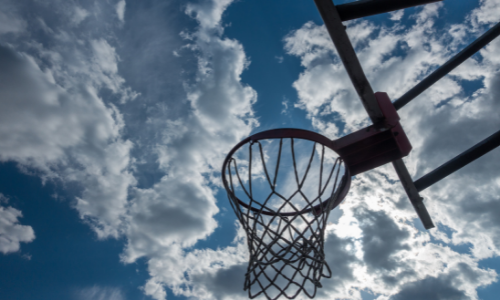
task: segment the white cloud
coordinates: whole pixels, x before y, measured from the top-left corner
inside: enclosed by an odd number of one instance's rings
[[[72,20],[75,25],[78,25],[89,16],[89,12],[81,7],[75,6],[74,9],[74,13],[73,20]]]
[[[0,73],[1,79],[0,106],[2,128],[0,132],[3,142],[0,148],[0,157],[2,161],[14,160],[26,166],[42,171],[44,176],[61,180],[80,182],[84,187],[83,195],[75,204],[81,216],[94,223],[101,237],[109,235],[117,235],[121,216],[125,211],[128,186],[134,183],[134,179],[127,170],[129,162],[129,152],[132,145],[129,141],[120,140],[121,120],[120,114],[114,106],[105,107],[92,85],[80,85],[75,82],[70,84],[71,77],[65,79],[66,88],[56,83],[53,75],[57,75],[59,70],[43,72],[32,57],[25,54],[19,54],[8,48],[2,47],[1,61],[2,67]]]
[[[130,262],[142,256],[147,256],[151,278],[144,287],[145,293],[157,299],[165,299],[164,285],[170,287],[175,293],[187,296],[202,295],[209,297],[214,292],[213,287],[193,283],[195,277],[204,282],[214,280],[212,276],[202,277],[207,272],[216,272],[210,261],[217,260],[231,269],[231,261],[241,261],[241,255],[235,252],[235,247],[224,248],[223,253],[209,250],[184,253],[183,248],[194,245],[197,241],[210,235],[217,226],[214,216],[219,210],[216,204],[215,191],[211,184],[221,185],[218,172],[226,151],[248,134],[257,123],[253,116],[252,106],[258,96],[252,88],[241,83],[240,75],[249,63],[241,45],[237,41],[222,37],[220,17],[229,1],[211,1],[198,5],[188,5],[186,12],[198,21],[199,27],[192,33],[182,33],[188,44],[184,49],[182,56],[194,54],[198,62],[198,68],[194,78],[185,82],[189,109],[187,115],[179,115],[174,119],[165,120],[164,116],[147,118],[149,124],[161,129],[155,146],[160,170],[167,174],[151,188],[135,190],[130,210],[127,247],[122,257],[124,261]],[[186,272],[191,275],[185,277]]]
[[[496,0],[481,0],[479,7],[473,10],[470,16],[473,25],[478,25],[489,24],[498,22],[498,15],[500,11],[500,1]]]
[[[186,13],[196,19],[199,23],[201,29],[199,33],[201,38],[206,38],[210,39],[210,36],[205,36],[204,31],[215,29],[222,30],[220,22],[222,18],[222,15],[225,10],[234,0],[215,0],[213,1],[204,1],[196,4],[192,3],[188,3],[186,9]]]
[[[199,28],[185,35],[184,46],[178,50],[183,59],[187,56],[197,61],[194,77],[183,77],[183,85],[174,86],[182,92],[166,94],[175,96],[165,105],[165,96],[158,91],[151,93],[138,104],[119,100],[136,96],[126,85],[119,73],[121,69],[118,45],[113,43],[113,36],[93,28],[90,35],[85,29],[89,22],[81,22],[78,27],[67,28],[56,22],[43,22],[49,16],[42,16],[32,26],[39,26],[52,44],[34,39],[24,47],[13,42],[12,48],[2,47],[4,62],[0,75],[7,79],[7,72],[13,71],[4,85],[0,99],[4,122],[0,152],[2,161],[14,161],[46,178],[79,185],[81,192],[74,201],[74,207],[100,238],[125,236],[128,244],[122,255],[123,262],[131,262],[141,257],[147,257],[151,278],[144,287],[145,293],[159,299],[166,297],[164,287],[168,286],[178,293],[188,294],[174,280],[182,282],[185,270],[193,269],[193,275],[199,275],[199,255],[206,255],[213,260],[226,262],[229,269],[234,261],[242,262],[243,257],[232,247],[225,250],[226,255],[211,251],[195,254],[185,253],[183,249],[208,236],[218,226],[213,216],[219,212],[214,196],[220,183],[218,172],[225,154],[233,145],[247,135],[258,124],[251,111],[257,95],[253,89],[241,82],[240,76],[249,63],[240,43],[222,36],[221,14],[231,1],[210,1],[197,5],[188,5],[185,11],[199,23]],[[143,161],[152,157],[161,179],[148,187],[135,187],[136,180],[132,172],[137,166],[131,154],[137,146],[142,150],[137,159]],[[100,14],[110,9],[103,4],[97,9],[88,11],[96,21],[95,27],[107,29],[110,23],[102,22]],[[144,102],[152,105],[143,110],[147,116],[142,124],[125,123],[143,112],[129,109],[144,106]],[[108,290],[93,287],[83,293],[97,298],[113,294]],[[158,54],[158,46],[154,43],[149,47],[140,47],[141,54],[149,58]],[[179,67],[171,70],[176,78],[185,71]],[[155,130],[150,140],[143,134],[143,130]],[[74,10],[69,8],[65,11],[70,19]],[[206,270],[212,270],[211,261],[207,260]],[[177,104],[180,113],[171,114]],[[148,81],[147,90],[154,85],[154,81]],[[163,110],[152,111],[158,107],[167,107]],[[52,16],[51,20],[65,19]],[[202,290],[194,287],[196,294]],[[161,97],[154,98],[157,92]]]
[[[152,276],[144,288],[149,289],[153,292],[147,294],[152,296],[156,299],[165,299],[160,296],[164,294],[162,285],[171,288],[174,293],[188,297],[194,297],[200,299],[248,299],[247,292],[243,291],[243,284],[244,274],[246,270],[246,262],[248,255],[244,232],[238,224],[235,224],[238,230],[232,245],[224,248],[215,250],[207,249],[198,249],[185,253],[180,247],[176,246],[170,247],[161,254],[157,255],[149,261],[149,271]]]
[[[400,21],[404,15],[404,10],[398,10],[390,13],[390,17],[389,18],[394,21]]]
[[[132,142],[122,138],[124,126],[123,117],[117,105],[138,96],[125,83],[124,79],[118,74],[119,58],[114,47],[97,32],[95,38],[82,28],[89,24],[81,23],[79,27],[67,27],[64,20],[72,19],[75,11],[82,13],[77,6],[67,6],[60,10],[48,10],[39,16],[38,22],[30,23],[30,30],[42,29],[42,34],[22,43],[14,37],[10,42],[10,47],[0,46],[2,67],[0,71],[1,82],[0,101],[1,128],[0,133],[3,142],[0,148],[0,161],[17,161],[21,168],[33,174],[40,174],[45,180],[52,179],[65,183],[77,184],[81,192],[73,203],[82,218],[91,225],[100,238],[117,237],[122,232],[129,187],[135,185],[135,179],[130,170]],[[103,100],[102,91],[110,91],[115,103]],[[106,6],[100,6],[94,13],[96,17],[107,13]],[[92,26],[109,26],[95,21]],[[45,2],[38,4],[50,7],[53,3]],[[51,20],[49,28],[44,19]]]
[[[82,289],[76,293],[76,298],[79,300],[124,300],[125,298],[121,289],[113,287],[108,287],[95,286],[91,287]]]
[[[283,107],[281,113],[282,114],[286,115],[288,113],[289,109],[289,101],[285,96],[282,101],[282,105]]]
[[[119,20],[123,22],[124,21],[126,5],[126,1],[124,0],[120,0],[116,5],[116,12]]]
[[[0,206],[0,252],[6,254],[19,251],[21,242],[27,243],[32,242],[35,238],[34,231],[31,226],[23,225],[19,224],[18,218],[22,217],[22,212],[12,207],[8,207]]]

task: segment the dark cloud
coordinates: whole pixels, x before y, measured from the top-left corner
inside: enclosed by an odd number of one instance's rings
[[[203,286],[210,290],[216,300],[231,299],[235,299],[235,297],[248,298],[248,292],[243,290],[244,281],[244,277],[248,267],[244,264],[239,265],[233,265],[228,268],[221,268],[212,273],[200,275],[195,275],[191,278],[194,284]]]
[[[421,299],[430,300],[466,300],[470,298],[464,294],[464,292],[457,289],[448,278],[442,278],[428,277],[420,281],[407,283],[402,286],[400,292],[390,298],[390,300],[423,300]]]
[[[321,281],[323,288],[317,290],[318,297],[328,297],[328,293],[339,291],[355,280],[353,271],[359,261],[354,254],[354,244],[352,240],[338,237],[335,233],[331,232],[326,237],[324,249],[325,251],[325,259],[331,270],[332,274],[332,278],[323,278]]]
[[[380,271],[390,271],[400,266],[402,262],[398,261],[393,255],[402,250],[408,250],[411,248],[406,244],[406,240],[411,236],[408,231],[397,226],[393,219],[383,211],[372,211],[360,206],[355,212],[354,216],[359,220],[361,229],[363,230],[363,236],[362,238],[364,254],[364,261],[370,270],[375,272]]]

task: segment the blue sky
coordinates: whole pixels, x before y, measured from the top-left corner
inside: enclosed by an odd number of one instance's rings
[[[337,56],[313,1],[250,0],[136,1],[22,1],[0,0],[0,269],[0,299],[247,299],[242,287],[248,258],[244,232],[239,228],[221,184],[220,168],[225,155],[236,143],[252,133],[281,126],[314,130],[334,139],[370,124]],[[351,191],[327,228],[325,253],[335,275],[333,280],[324,279],[317,299],[496,299],[500,289],[497,279],[500,268],[500,199],[499,150],[495,150],[422,193],[437,229],[423,230],[390,165],[354,177]],[[348,22],[346,28],[375,91],[385,91],[394,100],[500,20],[500,0],[445,2]],[[498,130],[500,89],[500,40],[495,41],[399,111],[414,151],[405,159],[414,180]]]

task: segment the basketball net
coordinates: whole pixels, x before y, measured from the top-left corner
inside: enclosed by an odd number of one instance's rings
[[[331,157],[335,153],[323,145],[309,141],[305,142],[313,145],[311,153],[300,159],[295,155],[298,138],[283,138],[264,141],[252,140],[238,147],[241,153],[233,152],[224,164],[223,179],[231,205],[247,235],[247,240],[250,257],[244,283],[244,288],[252,299],[262,294],[268,299],[277,299],[283,296],[292,300],[302,292],[311,298],[315,297],[317,288],[323,287],[320,282],[322,277],[331,278],[331,271],[325,260],[324,245],[325,228],[330,211],[337,206],[345,195],[346,170],[340,157]],[[325,154],[325,150],[330,151],[329,156]],[[275,148],[270,147],[274,142]]]

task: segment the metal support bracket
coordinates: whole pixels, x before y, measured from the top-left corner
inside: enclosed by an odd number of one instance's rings
[[[336,8],[331,0],[314,0],[327,29],[330,35],[340,57],[359,96],[369,116],[374,124],[382,123],[385,118],[378,104],[371,86],[366,77],[344,27],[342,21]],[[428,229],[435,227],[431,219],[408,171],[402,159],[393,160],[393,165],[409,198],[425,228]]]

